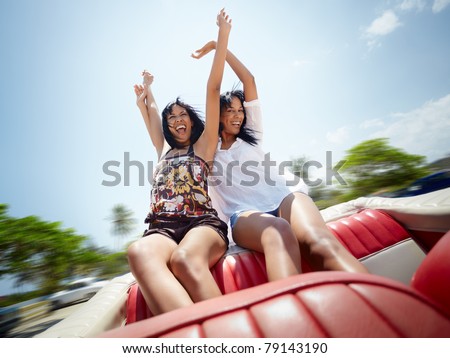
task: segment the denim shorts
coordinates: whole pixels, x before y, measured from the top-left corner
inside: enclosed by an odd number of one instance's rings
[[[239,217],[242,213],[250,211],[254,211],[254,210],[248,209],[250,210],[240,210],[232,214],[232,215],[230,218],[230,225],[231,229],[233,229]],[[263,213],[272,215],[278,218],[279,207],[278,207],[273,210],[265,212]]]
[[[229,243],[227,234],[228,228],[227,224],[221,220],[216,215],[210,214],[206,214],[198,217],[188,217],[184,218],[178,217],[161,217],[149,223],[149,228],[144,232],[143,236],[148,236],[154,234],[161,234],[170,238],[179,244],[187,233],[190,230],[196,227],[206,226],[211,228],[218,233],[220,237],[224,240],[228,247]]]

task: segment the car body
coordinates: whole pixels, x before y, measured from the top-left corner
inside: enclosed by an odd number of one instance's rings
[[[58,309],[62,307],[70,305],[75,303],[87,301],[91,298],[102,288],[110,281],[106,280],[101,280],[95,277],[87,277],[80,279],[76,280],[69,283],[64,290],[55,293],[48,298],[50,301],[53,309]]]
[[[234,245],[230,247],[222,259],[210,269],[223,295],[163,314],[153,316],[133,275],[129,273],[115,278],[92,299],[63,320],[36,336],[40,338],[51,337],[166,338],[170,337],[187,338],[249,338],[253,337],[304,338],[385,338],[392,337],[427,338],[450,337],[450,203],[450,188],[421,195],[401,198],[362,197],[321,210],[321,214],[328,227],[347,250],[367,267],[370,274],[333,271],[313,271],[302,261],[303,273],[268,283],[263,254]]]

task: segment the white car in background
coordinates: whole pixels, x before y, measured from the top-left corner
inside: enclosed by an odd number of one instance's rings
[[[101,280],[95,277],[88,277],[79,279],[69,283],[65,289],[56,293],[55,293],[48,298],[51,303],[52,309],[57,309],[73,304],[86,301],[93,297],[95,294],[109,282],[109,280]]]

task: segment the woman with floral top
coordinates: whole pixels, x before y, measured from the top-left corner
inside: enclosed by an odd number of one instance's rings
[[[207,86],[205,125],[193,108],[178,99],[166,106],[162,113],[162,124],[151,88],[153,77],[149,72],[144,71],[144,85],[134,85],[138,105],[158,155],[159,161],[154,173],[154,179],[151,194],[151,206],[146,221],[149,225],[143,236],[128,247],[128,258],[131,270],[137,281],[148,306],[154,315],[193,304],[191,303],[222,295],[209,269],[223,256],[228,246],[227,226],[218,216],[212,205],[208,194],[207,179],[210,169],[208,163],[212,162],[218,141],[220,85],[222,81],[229,34],[231,29],[231,20],[222,8],[217,17],[218,33],[217,46]]]

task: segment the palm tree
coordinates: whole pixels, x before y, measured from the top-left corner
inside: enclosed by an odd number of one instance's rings
[[[135,223],[135,219],[133,217],[133,212],[127,208],[122,204],[116,204],[112,209],[112,214],[109,218],[112,224],[112,234],[119,238],[116,244],[116,249],[118,249],[120,240],[133,231]]]

